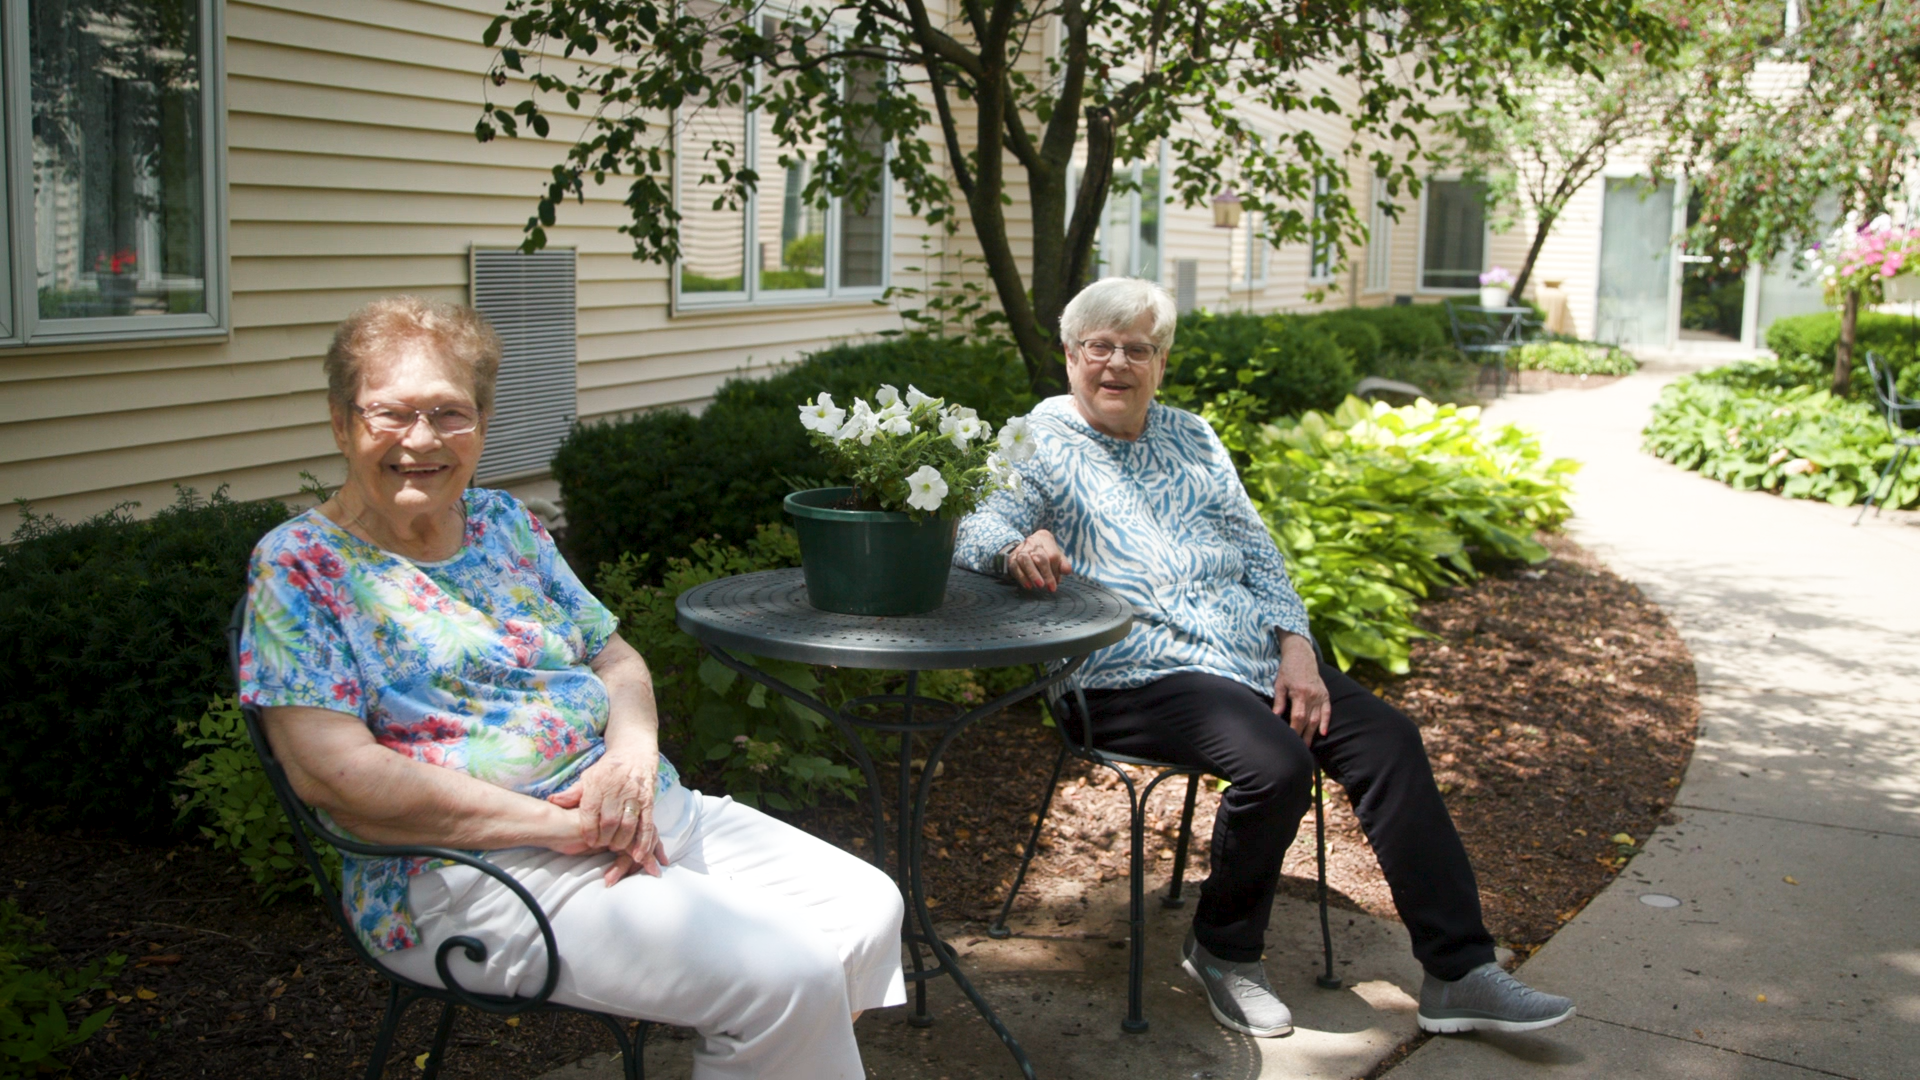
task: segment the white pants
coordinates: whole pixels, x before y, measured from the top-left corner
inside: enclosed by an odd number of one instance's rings
[[[656,821],[669,863],[658,878],[635,873],[610,888],[602,880],[612,855],[568,856],[533,847],[492,851],[487,858],[525,885],[547,912],[563,957],[553,1002],[695,1029],[701,1037],[695,1049],[695,1080],[859,1080],[864,1077],[849,1013],[906,1001],[900,960],[901,896],[891,879],[871,864],[728,798],[713,798],[675,786],[657,800]],[[441,985],[432,960],[438,943],[458,933],[477,937],[487,945],[487,960],[474,965],[457,949],[450,954],[452,976],[469,991],[531,995],[546,976],[546,953],[533,918],[512,892],[470,867],[451,867],[415,875],[409,890],[421,944],[383,958],[387,968],[419,983]]]

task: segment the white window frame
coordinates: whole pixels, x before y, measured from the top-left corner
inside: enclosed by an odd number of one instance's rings
[[[1248,211],[1243,214],[1244,246],[1241,287],[1250,292],[1265,288],[1269,284],[1272,244],[1258,231],[1263,222],[1263,216],[1256,212]]]
[[[202,286],[204,313],[51,319],[40,319],[35,249],[36,232],[31,114],[31,44],[29,40],[29,0],[0,0],[0,56],[4,61],[0,82],[0,110],[4,110],[4,184],[8,208],[0,227],[6,261],[0,270],[1,304],[11,308],[0,312],[0,349],[51,345],[198,338],[227,334],[230,329],[226,155],[226,112],[224,102],[224,4],[216,0],[199,0],[203,212],[202,232],[206,272]]]
[[[1156,282],[1163,281],[1167,258],[1167,146],[1164,140],[1159,144],[1156,166],[1158,182],[1155,191],[1150,193],[1137,189],[1127,192],[1124,222],[1129,233],[1127,249],[1134,258],[1134,267],[1115,267],[1107,257],[1110,245],[1097,245],[1101,255],[1097,276],[1123,275],[1133,277],[1141,276],[1137,254],[1142,248],[1141,236],[1143,200],[1150,198],[1157,201],[1160,209],[1157,263],[1150,279]],[[1070,221],[1081,169],[1077,168],[1070,171],[1072,182],[1069,188],[1067,214]],[[1135,161],[1122,166],[1137,186],[1147,165],[1144,161]],[[1110,190],[1107,209],[1100,225],[1103,232],[1114,220],[1112,194]]]
[[[1428,197],[1434,182],[1461,182],[1465,178],[1457,173],[1443,173],[1429,176],[1421,188],[1420,203],[1420,225],[1416,257],[1415,293],[1426,295],[1477,295],[1479,286],[1449,288],[1443,287],[1428,287],[1425,282],[1425,255],[1429,222]],[[1491,251],[1491,238],[1492,234],[1490,216],[1483,211],[1482,272],[1488,268]]]
[[[1323,236],[1317,244],[1310,235],[1308,246],[1308,259],[1307,282],[1311,286],[1328,285],[1334,282],[1335,251],[1337,247],[1335,237]],[[1330,178],[1323,174],[1316,176],[1311,211],[1311,225],[1325,220],[1325,201],[1331,190]]]
[[[1388,198],[1386,180],[1375,175],[1372,179],[1366,277],[1362,292],[1365,296],[1391,292],[1393,221],[1382,205]]]
[[[823,289],[760,289],[758,204],[768,193],[764,184],[778,172],[778,147],[771,148],[773,156],[762,168],[759,130],[754,110],[743,111],[747,167],[756,170],[761,180],[743,203],[742,289],[738,291],[684,293],[681,287],[682,260],[674,260],[671,271],[671,292],[675,313],[756,307],[833,304],[882,299],[890,285],[894,237],[890,164],[894,149],[890,141],[883,146],[879,191],[873,197],[882,217],[881,268],[879,284],[847,287],[839,285],[842,235],[841,221],[842,197],[830,196],[826,212],[826,248]],[[682,174],[681,136],[676,132],[673,149],[675,165],[673,190],[675,211],[681,210]]]

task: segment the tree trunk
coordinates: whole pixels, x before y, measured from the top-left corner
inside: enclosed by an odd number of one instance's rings
[[[1521,302],[1520,297],[1530,278],[1531,272],[1557,218],[1557,211],[1553,213],[1542,213],[1533,240],[1508,296],[1509,306],[1519,306]]]
[[[1856,330],[1860,299],[1859,289],[1849,289],[1846,294],[1841,315],[1840,334],[1836,347],[1832,392],[1835,397],[1846,397],[1850,393],[1852,361],[1856,337]]]

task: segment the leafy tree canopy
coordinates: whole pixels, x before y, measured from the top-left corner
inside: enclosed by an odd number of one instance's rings
[[[769,117],[776,148],[762,148],[760,162],[811,159],[804,199],[868,198],[888,169],[913,213],[946,230],[971,227],[1006,322],[1037,388],[1063,384],[1054,334],[1060,310],[1091,275],[1101,208],[1115,186],[1114,163],[1153,157],[1163,139],[1172,153],[1171,186],[1182,203],[1197,206],[1225,188],[1236,189],[1270,241],[1364,241],[1364,218],[1345,194],[1351,157],[1361,155],[1394,195],[1418,189],[1421,132],[1439,98],[1470,99],[1498,94],[1499,60],[1518,55],[1581,73],[1622,41],[1667,41],[1670,27],[1636,0],[959,0],[943,9],[922,0],[843,0],[774,12],[751,0],[511,0],[484,36],[498,51],[493,83],[523,74],[532,90],[516,104],[490,103],[475,132],[481,140],[553,128],[543,102],[559,98],[589,117],[527,225],[526,245],[541,247],[566,197],[615,175],[626,176],[635,257],[666,261],[682,253],[671,171],[676,135],[685,165],[725,208],[739,207],[761,181],[735,138],[697,134],[702,110],[749,108]],[[1301,120],[1317,113],[1341,118],[1345,134],[1325,145]],[[1250,105],[1282,116],[1280,138],[1265,138]],[[1015,196],[1008,161],[1022,172],[1028,213],[1008,215]],[[1324,176],[1328,192],[1314,211],[1315,182]]]

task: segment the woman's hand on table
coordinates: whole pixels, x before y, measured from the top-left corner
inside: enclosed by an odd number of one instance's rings
[[[610,751],[582,773],[578,783],[547,798],[552,805],[576,812],[582,851],[612,851],[617,857],[604,878],[610,886],[637,869],[654,877],[667,862],[651,816],[656,788],[657,757],[623,754]]]
[[[1008,574],[1023,588],[1056,591],[1059,580],[1072,572],[1070,563],[1051,532],[1041,528],[1023,540],[1008,553],[1006,562]]]
[[[1273,711],[1285,719],[1310,747],[1314,737],[1327,735],[1331,718],[1330,695],[1319,673],[1319,662],[1311,642],[1303,636],[1282,631],[1280,635],[1281,662],[1275,684]]]

